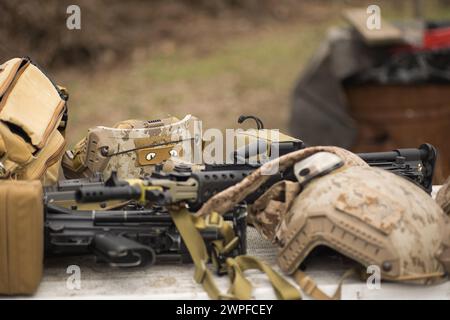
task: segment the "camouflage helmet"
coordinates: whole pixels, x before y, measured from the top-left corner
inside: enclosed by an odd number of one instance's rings
[[[282,270],[290,274],[294,273],[313,249],[319,246],[326,246],[350,258],[364,266],[375,265],[379,266],[382,278],[388,280],[428,283],[441,279],[450,269],[450,223],[449,218],[429,195],[415,184],[388,171],[370,167],[355,155],[342,149],[333,147],[313,147],[294,152],[279,158],[277,165],[282,169],[293,168],[298,181],[282,181],[272,186],[250,207],[249,214],[250,222],[258,228],[262,235],[279,245],[278,263]],[[259,169],[239,184],[210,200],[208,210],[227,210],[231,204],[245,197],[267,180]]]
[[[441,207],[447,215],[450,215],[450,177],[449,177],[442,186],[438,192],[436,196],[436,201]]]
[[[201,144],[201,128],[198,119],[188,114],[182,121],[174,117],[148,121],[142,120],[128,120],[119,122],[112,127],[99,126],[89,129],[87,136],[75,145],[74,149],[66,151],[62,164],[65,178],[76,178],[89,177],[96,173],[102,174],[104,178],[109,177],[112,171],[116,171],[119,178],[140,178],[151,173],[157,164],[162,164],[172,170],[176,164],[192,164],[185,161],[185,149],[189,146],[190,151]]]

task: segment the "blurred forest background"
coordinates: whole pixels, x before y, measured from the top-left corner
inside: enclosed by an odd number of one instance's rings
[[[253,114],[261,117],[267,127],[285,129],[290,115],[291,90],[301,71],[329,28],[334,25],[346,25],[341,16],[342,8],[380,4],[383,18],[397,20],[411,18],[414,14],[413,0],[390,1],[274,0],[152,0],[145,1],[95,0],[68,1],[64,0],[30,1],[0,0],[0,35],[2,39],[0,46],[0,61],[16,56],[29,56],[49,73],[52,80],[68,88],[70,114],[68,134],[70,144],[83,137],[89,127],[96,125],[112,125],[117,121],[130,118],[153,119],[170,115],[181,117],[189,113],[202,119],[205,127],[232,128],[237,126],[237,118],[242,114]],[[422,2],[425,18],[450,19],[450,0],[428,0]],[[66,25],[66,7],[75,3],[81,7],[81,30],[67,30]]]

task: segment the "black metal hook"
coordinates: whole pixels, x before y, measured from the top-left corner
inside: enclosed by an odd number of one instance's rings
[[[238,123],[241,124],[248,119],[253,119],[256,123],[258,131],[259,130],[264,129],[264,125],[262,121],[262,120],[255,116],[249,115],[251,116],[247,116],[241,115],[238,119]]]

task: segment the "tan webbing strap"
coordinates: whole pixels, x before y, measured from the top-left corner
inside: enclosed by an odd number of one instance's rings
[[[278,299],[289,300],[298,300],[302,298],[299,290],[289,283],[287,280],[265,263],[254,257],[243,255],[235,258],[231,258],[227,259],[227,265],[234,271],[228,273],[231,277],[232,283],[230,290],[232,294],[241,289],[241,283],[237,282],[238,277],[244,277],[243,274],[246,270],[257,269],[266,274],[275,292]]]
[[[229,276],[231,283],[229,290],[229,292],[231,295],[239,297],[239,299],[244,300],[249,300],[253,297],[251,296],[252,290],[252,285],[248,279],[246,279],[240,266],[234,258],[228,258],[226,262],[228,276]]]
[[[231,225],[227,223],[224,223],[223,217],[216,212],[212,212],[209,216],[204,217],[197,217],[191,214],[191,218],[195,225],[198,230],[202,230],[213,227],[213,228],[217,228],[223,237],[226,244],[230,243],[235,237],[234,231]]]
[[[227,270],[232,283],[228,294],[222,294],[216,285],[211,271],[206,267],[209,257],[204,241],[198,230],[204,227],[217,227],[225,239],[225,243],[215,242],[215,249],[220,253],[228,253],[236,244],[236,237],[230,231],[220,215],[214,213],[209,217],[207,217],[204,224],[185,209],[179,210],[171,210],[171,216],[187,247],[196,268],[194,278],[196,282],[201,284],[211,299],[251,299],[252,285],[244,276],[245,271],[251,269],[257,269],[266,273],[275,291],[278,298],[285,299],[301,299],[301,295],[299,291],[279,274],[266,264],[253,257],[247,256],[241,256],[234,258],[228,258],[226,261]]]
[[[208,253],[202,237],[195,226],[191,217],[192,216],[185,208],[180,210],[170,210],[171,215],[174,222],[183,239],[195,265],[195,270],[194,279],[197,283],[201,284],[210,298],[215,299],[235,299],[239,297],[229,296],[231,295],[223,295],[217,287],[214,281],[212,273],[206,266],[208,259]]]
[[[345,279],[356,273],[354,269],[350,269],[345,272],[341,277],[338,283],[338,286],[334,294],[331,296],[328,295],[318,288],[318,287],[314,280],[313,280],[303,272],[299,270],[296,271],[293,276],[295,280],[305,294],[315,299],[320,300],[340,300],[341,298],[342,285]]]

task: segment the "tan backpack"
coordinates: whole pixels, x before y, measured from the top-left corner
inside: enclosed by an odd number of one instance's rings
[[[30,180],[39,179],[46,185],[56,182],[59,172],[60,163],[65,147],[64,131],[67,118],[67,110],[66,105],[67,95],[63,89],[57,86],[35,65],[27,58],[14,58],[0,66],[0,179]]]
[[[58,178],[60,165],[65,146],[64,131],[67,118],[67,110],[66,105],[67,95],[63,89],[55,86],[42,71],[27,58],[13,58],[0,66],[0,295],[31,294],[36,290],[42,277],[44,250],[44,218],[42,184],[47,185],[54,183]]]

